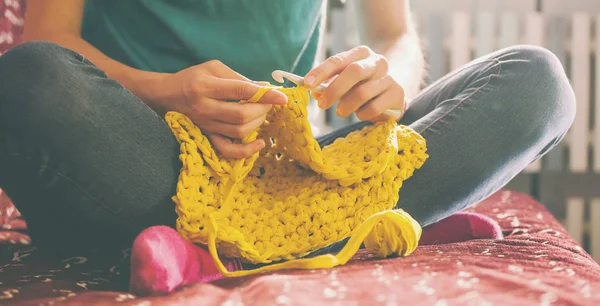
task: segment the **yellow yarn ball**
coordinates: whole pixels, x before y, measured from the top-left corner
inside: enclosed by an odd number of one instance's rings
[[[373,254],[379,257],[387,257],[391,255],[402,256],[406,256],[413,252],[416,248],[422,232],[421,228],[413,218],[403,210],[389,210],[373,216],[381,217],[364,241],[365,247]]]

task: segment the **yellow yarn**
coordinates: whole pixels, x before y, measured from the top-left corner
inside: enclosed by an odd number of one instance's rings
[[[181,160],[183,164],[174,198],[178,215],[177,228],[182,235],[193,242],[206,245],[224,276],[239,276],[262,272],[294,268],[308,269],[332,267],[346,263],[356,252],[363,242],[370,251],[378,256],[408,255],[416,248],[421,234],[421,227],[410,215],[400,209],[393,209],[398,200],[400,187],[427,158],[425,140],[409,127],[399,125],[393,120],[378,123],[353,132],[322,149],[312,135],[308,120],[307,106],[309,101],[308,90],[302,87],[290,88],[276,88],[268,86],[258,91],[247,103],[257,102],[268,90],[279,90],[288,96],[288,104],[274,106],[267,116],[266,122],[242,141],[249,142],[259,138],[267,142],[267,147],[250,158],[235,160],[222,159],[213,149],[209,141],[188,117],[172,111],[166,115],[167,122],[181,145]],[[252,263],[268,263],[285,260],[281,263],[269,265],[253,270],[228,272],[219,259],[218,254]],[[323,255],[301,259],[312,252],[349,237],[349,241],[337,255]]]

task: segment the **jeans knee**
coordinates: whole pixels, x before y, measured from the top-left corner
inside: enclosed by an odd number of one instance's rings
[[[497,58],[503,66],[509,66],[503,73],[509,74],[512,82],[508,85],[521,95],[521,99],[516,99],[520,105],[515,108],[529,118],[530,129],[540,132],[532,134],[546,134],[550,133],[553,138],[563,136],[570,127],[574,120],[576,111],[575,96],[562,64],[555,54],[543,47],[524,45],[519,45],[502,50]]]
[[[73,59],[78,57],[82,59],[81,55],[50,42],[40,41],[32,41],[23,43],[14,47],[0,57],[0,78],[2,81],[0,84],[3,88],[8,90],[19,81],[28,81],[27,84],[34,83],[44,77],[47,79],[55,79],[65,72],[65,63]]]
[[[36,41],[21,44],[11,49],[0,57],[0,120],[9,122],[26,121],[35,121],[40,115],[47,116],[58,107],[57,102],[63,101],[76,86],[76,82],[78,78],[78,64],[85,60],[81,55],[50,42]]]

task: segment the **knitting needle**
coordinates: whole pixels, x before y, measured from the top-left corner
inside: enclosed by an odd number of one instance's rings
[[[284,78],[289,80],[299,86],[304,86],[304,78],[300,76],[296,75],[292,73],[280,70],[276,70],[272,72],[272,78],[276,81],[280,83],[284,83]],[[383,114],[389,117],[394,118],[398,118],[402,116],[402,111],[398,109],[389,109],[385,111],[384,110]],[[316,92],[321,93],[327,88],[325,85],[321,84],[311,89]]]
[[[284,78],[288,79],[294,83],[299,86],[304,86],[304,78],[300,76],[296,75],[292,73],[280,70],[276,70],[272,72],[272,76],[274,80],[280,83],[284,83]],[[327,88],[325,85],[321,84],[317,86],[311,89],[311,90],[316,92],[321,93]]]

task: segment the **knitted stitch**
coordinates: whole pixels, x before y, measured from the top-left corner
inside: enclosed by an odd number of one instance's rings
[[[183,114],[170,111],[165,118],[180,144],[182,167],[174,199],[178,216],[177,229],[185,237],[193,242],[207,245],[221,272],[226,276],[237,276],[289,268],[327,268],[346,263],[363,243],[373,253],[382,257],[393,255],[409,255],[416,247],[421,234],[421,227],[410,215],[400,209],[392,209],[398,203],[400,187],[427,158],[425,140],[416,132],[391,120],[377,123],[354,132],[321,149],[311,132],[307,111],[309,100],[308,90],[304,87],[280,88],[268,86],[262,88],[249,100],[240,103],[256,103],[268,90],[279,90],[288,96],[288,104],[273,106],[264,124],[242,141],[249,142],[259,138],[265,140],[266,148],[247,159],[227,160],[215,152],[208,139],[192,121]],[[269,265],[256,270],[228,272],[218,258],[217,249],[219,254],[253,263],[269,263],[286,260],[282,263]],[[342,240],[351,237],[341,252],[336,255],[323,255],[312,258],[299,259],[314,251]]]

